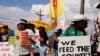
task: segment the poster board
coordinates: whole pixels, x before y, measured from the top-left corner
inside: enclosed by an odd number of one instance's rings
[[[14,56],[14,46],[9,45],[8,42],[0,42],[0,56]]]
[[[58,56],[91,56],[91,49],[90,40],[90,36],[69,36],[65,37],[59,37],[58,50]]]

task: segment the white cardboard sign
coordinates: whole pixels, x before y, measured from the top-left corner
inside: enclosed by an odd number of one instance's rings
[[[91,56],[91,49],[90,40],[90,36],[68,36],[66,37],[59,37],[58,50],[58,55],[61,56]]]

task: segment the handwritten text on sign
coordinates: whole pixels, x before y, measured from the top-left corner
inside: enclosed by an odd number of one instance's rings
[[[0,56],[11,56],[10,51],[10,47],[8,43],[6,42],[0,42]]]
[[[90,41],[90,37],[88,36],[76,36],[78,37],[73,36],[71,37],[59,37],[58,51],[59,56],[91,56],[91,50]]]

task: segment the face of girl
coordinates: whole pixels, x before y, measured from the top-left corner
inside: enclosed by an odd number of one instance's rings
[[[20,24],[18,25],[17,26],[18,30],[22,31],[22,30],[26,29],[24,27],[24,25]]]

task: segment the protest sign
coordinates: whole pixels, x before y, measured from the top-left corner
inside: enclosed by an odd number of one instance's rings
[[[11,47],[8,43],[9,42],[0,42],[0,56],[13,56],[14,55],[14,51],[13,53],[14,49],[12,45]]]
[[[90,36],[67,36],[65,37],[59,37],[58,51],[58,55],[61,56],[91,56],[91,49],[90,40]]]

